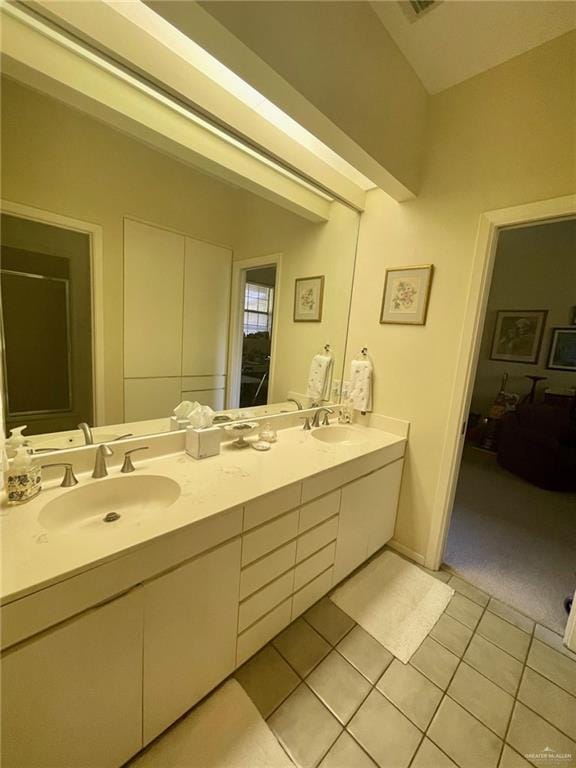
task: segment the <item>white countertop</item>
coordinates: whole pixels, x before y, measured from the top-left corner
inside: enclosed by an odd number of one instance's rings
[[[406,438],[371,427],[355,425],[364,437],[359,444],[328,444],[315,439],[312,432],[304,432],[301,427],[280,430],[278,442],[267,452],[236,448],[223,443],[221,455],[198,461],[183,452],[146,461],[145,454],[138,454],[137,469],[130,477],[134,478],[139,474],[167,476],[178,482],[182,493],[173,506],[136,520],[128,517],[97,529],[46,530],[38,520],[40,512],[49,501],[75,490],[47,486],[37,498],[21,506],[1,506],[0,529],[2,558],[1,601],[6,603],[107,561],[118,557],[157,538],[191,525],[205,518],[241,506],[258,497],[387,447],[406,443]],[[79,475],[80,484],[105,483],[106,479],[93,480],[89,474]],[[113,469],[108,477],[119,476],[118,469]]]

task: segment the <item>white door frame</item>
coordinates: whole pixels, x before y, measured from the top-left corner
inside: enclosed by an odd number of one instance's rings
[[[276,276],[274,298],[272,336],[271,340],[270,365],[268,380],[268,393],[272,391],[274,384],[278,321],[279,317],[282,253],[276,253],[271,255],[233,261],[232,273],[229,357],[225,408],[239,408],[241,377],[241,367],[243,344],[243,329],[241,320],[242,316],[246,279],[246,272],[251,269],[272,266],[276,266]]]
[[[93,426],[106,425],[104,381],[104,324],[103,301],[103,234],[101,226],[93,223],[87,222],[13,201],[1,200],[1,212],[11,215],[82,233],[88,235],[90,240],[92,333],[93,397],[94,422]]]
[[[487,212],[481,215],[477,236],[466,310],[455,378],[452,393],[443,452],[441,458],[438,482],[429,539],[424,564],[434,570],[439,568],[442,562],[454,500],[464,440],[464,432],[474,384],[495,257],[496,248],[499,231],[503,228],[526,225],[554,219],[576,216],[576,194]],[[576,647],[576,610],[572,610],[564,641],[571,647]]]

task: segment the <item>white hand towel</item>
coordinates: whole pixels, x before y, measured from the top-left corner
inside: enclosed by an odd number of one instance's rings
[[[353,360],[351,364],[351,370],[349,399],[354,409],[363,412],[367,412],[372,410],[372,380],[373,370],[372,363],[368,360]]]
[[[316,402],[323,400],[328,400],[330,396],[331,376],[333,361],[332,356],[328,355],[317,354],[313,358],[311,363],[307,388],[307,397]]]

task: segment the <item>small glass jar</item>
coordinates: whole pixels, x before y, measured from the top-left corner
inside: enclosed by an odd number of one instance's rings
[[[270,423],[271,422],[266,422],[263,427],[260,431],[259,435],[259,439],[266,442],[273,443],[277,441],[277,433]]]

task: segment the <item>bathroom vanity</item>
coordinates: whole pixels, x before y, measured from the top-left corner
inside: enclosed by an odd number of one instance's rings
[[[112,466],[109,477],[97,481],[85,476],[75,489],[49,488],[28,505],[3,510],[2,531],[3,764],[6,768],[119,767],[190,708],[297,617],[393,537],[408,424],[373,415],[371,425],[329,426],[306,432],[299,427],[283,429],[271,452],[239,451],[225,444],[219,456],[197,462],[182,451],[182,434],[169,437],[177,451],[159,458],[140,458],[136,473],[124,477]],[[147,503],[131,497],[137,478],[148,484]],[[107,525],[102,518],[114,506],[121,518]]]

